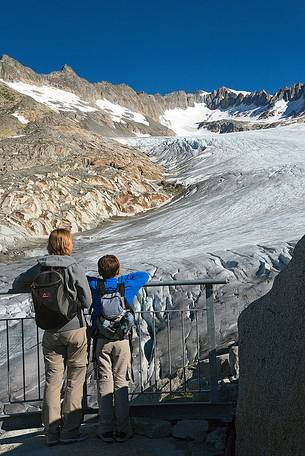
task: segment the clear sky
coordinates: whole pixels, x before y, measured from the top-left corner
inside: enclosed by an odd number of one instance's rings
[[[265,89],[271,93],[283,86],[300,81],[305,83],[305,0],[104,0],[8,0],[1,3],[0,38],[0,54],[8,54],[38,72],[44,73],[59,69],[66,62],[80,75],[93,82],[104,80],[116,83],[125,82],[138,91],[166,93],[178,89],[189,91],[200,89],[210,91],[222,85],[240,90]]]

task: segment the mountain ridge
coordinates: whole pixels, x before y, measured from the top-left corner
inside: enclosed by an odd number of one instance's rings
[[[207,130],[218,132],[227,132],[276,126],[280,122],[305,121],[305,84],[299,82],[288,87],[281,88],[272,95],[263,90],[257,90],[253,92],[239,91],[225,87],[221,87],[211,92],[207,92],[200,90],[190,93],[183,91],[174,91],[164,95],[138,92],[126,84],[115,84],[105,81],[92,83],[79,76],[69,65],[65,64],[61,70],[52,72],[48,74],[39,74],[10,57],[5,55],[0,58],[0,80],[18,91],[17,82],[32,84],[44,85],[73,93],[91,106],[91,113],[86,115],[94,119],[99,116],[99,110],[103,110],[103,114],[109,120],[111,132],[109,136],[169,135],[174,135],[184,131],[192,133],[203,133]],[[176,124],[175,119],[177,115],[185,117],[186,128],[180,129]],[[136,117],[135,113],[140,114],[146,118],[147,128],[143,128],[144,122],[133,122]],[[115,118],[114,112],[119,109],[127,112],[121,119]],[[230,122],[230,128],[224,127],[225,120],[238,120],[240,125]],[[104,100],[108,102],[108,106],[102,105],[98,105],[99,100]],[[99,119],[98,123],[105,127],[105,123]],[[176,110],[188,111],[181,113]],[[219,120],[219,128],[216,127]]]

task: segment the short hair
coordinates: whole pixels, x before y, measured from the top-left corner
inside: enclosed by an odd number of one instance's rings
[[[57,228],[52,231],[49,236],[47,248],[49,255],[66,255],[70,256],[72,252],[73,244],[71,230],[64,228]]]
[[[119,272],[120,268],[120,264],[118,259],[116,256],[112,255],[105,255],[98,260],[98,269],[99,275],[101,275],[104,279],[108,278],[112,278],[116,276]]]

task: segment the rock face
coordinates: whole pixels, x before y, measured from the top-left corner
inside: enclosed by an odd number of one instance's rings
[[[54,227],[66,225],[71,226],[74,232],[90,229],[112,216],[132,215],[157,206],[169,199],[169,195],[160,184],[163,173],[162,168],[150,162],[145,154],[97,136],[81,129],[77,126],[68,128],[58,125],[50,129],[38,129],[27,136],[16,139],[11,138],[1,141],[0,156],[1,177],[0,182],[0,201],[1,205],[0,220],[0,243],[3,247],[12,245],[22,238],[47,235]]]
[[[278,275],[270,292],[250,305],[240,314],[239,325],[240,375],[238,410],[237,408],[237,456],[300,456],[304,454],[305,442],[304,422],[305,418],[305,364],[304,360],[305,346],[305,314],[304,310],[305,294],[305,237],[303,237],[295,247],[293,257],[287,268]]]
[[[255,130],[275,127],[279,124],[275,123],[271,124],[266,123],[262,124],[263,123],[257,123],[246,121],[233,120],[233,119],[228,120],[224,119],[225,120],[212,121],[206,122],[208,121],[200,122],[198,125],[198,129],[203,128],[215,133],[229,133],[233,132]]]
[[[32,237],[45,235],[56,226],[70,225],[74,232],[90,229],[112,216],[132,215],[162,204],[169,199],[171,193],[160,185],[164,172],[163,168],[151,162],[144,153],[120,144],[89,130],[77,119],[68,117],[59,111],[55,111],[29,97],[15,91],[6,85],[0,83],[0,204],[0,251],[5,251],[7,247],[13,247]]]

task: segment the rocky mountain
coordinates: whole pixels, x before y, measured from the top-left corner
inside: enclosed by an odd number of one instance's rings
[[[30,240],[47,234],[56,226],[71,226],[74,232],[82,231],[94,228],[103,221],[113,216],[133,215],[164,203],[169,200],[171,194],[162,182],[164,171],[162,167],[151,162],[144,153],[113,141],[87,128],[73,110],[64,111],[49,106],[50,99],[45,103],[12,88],[3,81],[0,85],[0,225],[0,251],[4,252],[13,248],[29,244]],[[7,73],[9,66],[1,65],[1,77],[17,77],[30,78],[37,83],[42,83],[42,77],[29,70],[25,69],[18,63],[6,58],[13,73]],[[77,102],[79,97],[69,98],[62,98],[72,104]],[[87,104],[79,102],[81,109],[88,109]]]
[[[55,111],[63,113],[67,117],[76,119],[82,127],[106,136],[160,136],[204,134],[209,130],[218,133],[265,128],[296,122],[305,122],[305,85],[300,83],[280,90],[272,95],[260,90],[253,92],[238,91],[222,87],[210,93],[202,91],[191,93],[180,91],[170,93],[165,95],[137,92],[125,84],[112,84],[108,82],[91,83],[80,77],[69,66],[64,65],[62,70],[43,75],[38,74],[8,56],[3,56],[0,60],[0,82],[10,88],[31,98]]]

